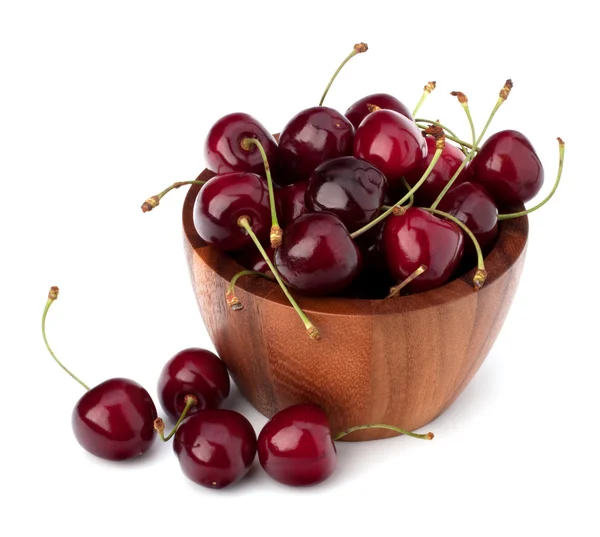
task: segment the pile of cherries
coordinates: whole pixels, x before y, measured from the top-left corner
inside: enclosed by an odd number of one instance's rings
[[[467,143],[438,121],[415,118],[417,111],[436,83],[428,83],[413,113],[395,97],[382,93],[369,95],[357,101],[343,114],[322,104],[335,74],[318,105],[301,111],[284,126],[277,141],[259,121],[245,113],[232,113],[218,120],[207,133],[205,155],[209,170],[217,174],[207,181],[190,181],[176,184],[146,201],[141,208],[146,212],[154,208],[168,191],[184,184],[203,183],[194,204],[194,225],[202,240],[232,255],[245,270],[236,275],[227,291],[227,303],[236,310],[242,307],[233,290],[238,277],[254,274],[275,278],[300,316],[310,336],[318,339],[319,332],[298,306],[292,294],[319,296],[328,295],[376,299],[431,290],[474,268],[474,290],[482,286],[486,277],[484,256],[491,251],[499,234],[499,221],[519,217],[539,208],[553,195],[555,188],[543,202],[526,211],[522,206],[538,194],[544,182],[544,168],[527,137],[514,130],[500,131],[481,143],[494,114],[509,95],[513,82],[507,80],[483,130],[476,135],[466,96],[461,92],[452,92],[466,111],[472,139]],[[366,44],[358,43],[336,72],[352,57],[367,50]],[[560,162],[556,185],[560,179],[564,145],[559,138]]]
[[[171,433],[165,436],[163,419],[157,417],[156,407],[148,391],[136,382],[125,378],[112,378],[90,388],[63,365],[49,346],[45,327],[47,314],[51,305],[58,297],[58,287],[51,287],[42,318],[42,334],[48,350],[59,365],[87,391],[75,405],[72,415],[73,432],[80,445],[91,454],[112,461],[127,460],[143,454],[150,449],[158,433],[164,442],[173,438],[173,448],[183,472],[190,480],[209,488],[222,488],[237,482],[247,474],[257,454],[261,465],[269,476],[283,484],[294,486],[314,485],[330,477],[336,468],[337,456],[334,441],[358,430],[373,428],[385,428],[417,438],[431,440],[434,434],[416,434],[384,423],[356,426],[333,437],[327,416],[321,407],[311,404],[294,405],[279,412],[265,425],[258,436],[250,422],[239,412],[219,408],[230,393],[230,378],[225,364],[212,352],[198,348],[185,349],[169,359],[160,373],[158,383],[158,397],[165,414],[176,423]]]

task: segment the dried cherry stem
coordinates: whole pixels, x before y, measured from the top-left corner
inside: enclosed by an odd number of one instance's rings
[[[493,118],[500,107],[507,99],[513,86],[512,81],[508,79],[499,94],[499,98],[494,107],[483,129],[474,144],[474,147],[478,147],[486,132]],[[476,151],[472,150],[465,159],[445,186],[431,206],[432,209],[436,209],[443,198],[467,164],[474,158]]]
[[[401,282],[397,285],[392,287],[389,294],[386,298],[393,298],[397,297],[402,289],[404,288],[415,279],[426,271],[429,268],[425,265],[421,265],[421,266],[417,268],[414,272]]]
[[[376,423],[377,424],[371,424],[363,425],[352,427],[342,432],[337,434],[334,439],[336,441],[356,431],[368,429],[386,429],[415,438],[420,439],[427,440],[431,440],[434,438],[434,434],[430,432],[423,434],[419,434],[408,431],[392,425]]]
[[[531,213],[537,210],[547,203],[553,196],[556,191],[560,181],[563,169],[565,145],[562,139],[559,137],[557,138],[559,145],[559,163],[557,175],[555,182],[551,191],[540,203],[529,209],[515,213],[501,214],[498,215],[498,220],[506,220],[523,216]]]
[[[299,306],[287,288],[274,265],[271,261],[252,229],[249,217],[245,216],[241,216],[237,221],[238,225],[244,229],[250,236],[263,257],[281,288],[284,293],[304,324],[304,325],[310,338],[316,340],[319,338],[319,332]]]
[[[235,285],[237,281],[240,277],[252,275],[259,276],[273,281],[272,275],[252,270],[243,270],[234,275],[229,284],[227,291],[225,295],[227,305],[235,311],[243,309],[243,306],[235,294]]]
[[[85,390],[89,391],[90,389],[88,385],[87,385],[62,364],[56,356],[49,345],[46,334],[45,324],[48,311],[53,302],[58,298],[59,288],[55,286],[52,286],[49,292],[47,301],[42,316],[42,335],[47,349],[53,358],[63,370],[82,386]]]
[[[430,81],[424,86],[422,95],[420,99],[412,113],[413,117],[414,117],[422,105],[429,95],[436,87],[436,82],[434,81]]]
[[[450,220],[460,227],[469,237],[472,241],[475,247],[477,255],[477,264],[478,268],[473,279],[473,286],[476,291],[482,287],[486,279],[487,275],[485,268],[482,251],[478,241],[470,229],[461,221],[452,215],[436,209],[428,208],[423,208],[423,210]]]
[[[365,53],[368,49],[368,44],[360,42],[354,45],[352,52],[347,56],[337,69],[327,85],[319,103],[321,107],[323,103],[333,82],[346,63],[359,53]]]
[[[169,192],[174,189],[180,188],[181,186],[197,184],[203,185],[206,181],[195,180],[193,181],[176,182],[158,194],[149,198],[142,204],[141,208],[144,213],[150,211],[155,208],[159,205],[161,199]]]
[[[246,137],[241,142],[242,149],[250,152],[252,144],[257,147],[261,155],[264,165],[269,194],[269,199],[272,223],[270,233],[270,243],[272,248],[276,249],[281,246],[282,241],[283,231],[279,224],[277,216],[273,185],[269,163],[264,148],[258,139],[250,137]]]
[[[154,422],[154,428],[158,433],[161,439],[165,442],[169,440],[176,432],[180,425],[187,415],[190,409],[197,404],[197,398],[190,394],[189,394],[184,397],[185,406],[182,412],[172,430],[165,438],[164,433],[165,428],[163,420],[161,418],[157,418]]]
[[[370,229],[386,218],[395,211],[398,212],[404,202],[411,198],[418,189],[426,180],[435,166],[440,157],[445,145],[445,138],[443,130],[438,127],[428,127],[428,133],[436,137],[436,150],[432,160],[420,179],[397,203],[387,209],[377,217],[367,224],[349,235],[354,239]]]

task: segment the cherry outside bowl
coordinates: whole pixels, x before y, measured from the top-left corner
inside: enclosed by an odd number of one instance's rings
[[[434,290],[390,300],[373,300],[330,297],[309,298],[297,297],[300,305],[320,331],[321,339],[316,342],[307,336],[304,327],[277,284],[262,278],[239,278],[235,292],[245,308],[235,312],[226,305],[225,294],[230,279],[243,268],[227,254],[205,244],[194,229],[193,208],[200,186],[193,184],[185,199],[183,210],[184,243],[192,282],[203,321],[219,355],[228,367],[232,377],[243,394],[260,412],[269,417],[292,404],[314,403],[322,406],[328,414],[334,434],[353,426],[371,423],[387,423],[410,430],[420,429],[446,410],[464,389],[482,364],[501,329],[517,289],[525,257],[528,233],[528,218],[524,217],[501,222],[497,243],[485,259],[488,278],[483,288],[476,293],[471,285],[474,270]],[[372,429],[352,433],[343,439],[351,441],[384,438],[397,434],[388,430]],[[205,181],[215,174],[206,169],[198,178]]]

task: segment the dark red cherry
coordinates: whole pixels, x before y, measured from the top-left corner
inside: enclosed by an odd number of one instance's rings
[[[174,437],[173,446],[183,472],[189,479],[205,487],[219,489],[230,485],[242,479],[251,466],[256,454],[256,434],[250,422],[243,416],[235,411],[222,409],[201,410],[188,417],[181,423]]]
[[[226,366],[215,354],[207,350],[199,348],[188,348],[174,355],[164,366],[158,379],[158,393],[160,402],[163,409],[172,419],[177,420],[186,406],[184,399],[186,395],[193,395],[198,402],[188,410],[188,415],[199,410],[210,408],[217,408],[229,394],[230,388],[230,380]]]
[[[337,467],[337,455],[328,419],[324,411],[316,405],[304,404],[289,407],[277,413],[262,429],[258,438],[258,453],[260,463],[269,476],[281,483],[293,486],[305,486],[317,484],[329,478]]]
[[[263,273],[269,273],[271,272],[270,268],[263,257],[260,251],[256,248],[252,249],[241,250],[235,257],[236,261],[242,266],[247,269]],[[266,244],[263,246],[270,260],[274,263],[274,250],[270,245]],[[281,222],[281,217],[279,221]]]
[[[497,208],[494,201],[487,191],[478,183],[465,182],[451,188],[442,199],[437,208],[454,216],[463,223],[472,231],[479,243],[484,255],[492,249],[498,234]],[[465,235],[465,254],[474,255],[475,251],[472,241]]]
[[[278,216],[280,223],[284,227],[301,215],[306,213],[305,197],[305,193],[308,185],[308,181],[301,181],[291,185],[280,188],[275,190],[275,197],[278,204]]]
[[[347,287],[359,274],[361,267],[361,253],[350,236],[347,229],[338,217],[330,213],[322,213],[308,213],[298,218],[285,228],[282,246],[275,251],[275,262],[281,276],[290,287],[304,294],[317,295],[333,294]]]
[[[231,173],[216,176],[203,185],[196,199],[194,207],[194,222],[196,230],[203,240],[226,251],[235,251],[243,249],[253,243],[250,237],[237,223],[241,215],[250,217],[252,227],[259,240],[263,241],[268,238],[271,224],[271,219],[267,184],[259,175],[247,173]]]
[[[383,232],[383,247],[391,274],[398,283],[412,274],[423,264],[429,268],[409,284],[406,289],[417,293],[441,286],[452,276],[460,261],[464,247],[463,231],[451,221],[443,220],[420,208],[412,207],[403,215],[387,217]]]
[[[76,439],[83,448],[94,455],[105,459],[118,461],[132,458],[144,453],[149,449],[155,439],[154,421],[157,417],[156,408],[148,392],[139,384],[131,380],[123,378],[114,378],[103,382],[86,392],[77,403],[72,414],[72,426]]]
[[[376,93],[364,97],[355,102],[344,114],[357,130],[362,121],[370,112],[368,105],[373,105],[383,109],[393,110],[403,115],[413,122],[413,117],[409,109],[400,101],[392,95],[384,93]]]
[[[391,110],[378,110],[368,115],[357,129],[354,144],[354,156],[368,161],[378,168],[387,178],[390,185],[399,181],[401,177],[417,167],[427,157],[427,145],[425,140],[416,124],[401,114]]]
[[[279,140],[279,184],[292,184],[299,181],[308,180],[315,168],[326,160],[340,156],[351,155],[354,137],[354,128],[347,118],[334,109],[322,106],[317,106],[302,111],[292,118],[282,130]]]
[[[383,203],[387,187],[386,177],[370,163],[351,156],[346,156],[328,160],[317,167],[311,176],[306,192],[305,200],[306,208],[311,212],[320,212],[324,211],[332,213],[339,217],[350,232],[357,230],[372,220],[378,214]]]
[[[542,187],[544,180],[544,170],[540,160],[529,140],[522,133],[512,130],[504,130],[489,137],[482,146],[472,163],[473,169],[473,179],[484,186],[494,199],[499,208],[510,208],[520,206],[535,197]]]
[[[249,150],[242,148],[241,143],[243,139],[249,137],[256,138],[261,142],[270,164],[275,166],[277,155],[277,143],[273,137],[258,120],[245,113],[232,113],[221,118],[210,128],[205,144],[205,156],[209,169],[218,174],[222,174],[234,172],[244,172],[255,173],[260,175],[264,174],[264,166],[260,152],[253,144]]]
[[[456,146],[446,143],[436,164],[426,180],[415,193],[415,204],[423,206],[430,206],[441,192],[450,179],[458,169],[466,157]],[[436,149],[436,140],[432,137],[427,135],[426,140],[428,150],[427,157],[411,171],[406,174],[405,177],[410,186],[414,186],[422,176],[433,159]],[[465,180],[462,172],[457,178],[453,184],[457,184]]]

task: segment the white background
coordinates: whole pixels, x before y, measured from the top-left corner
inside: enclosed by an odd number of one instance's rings
[[[586,2],[252,2],[226,1],[206,2],[2,2],[0,10],[0,317],[2,442],[1,457],[2,522],[4,535],[244,535],[281,536],[341,534],[438,535],[600,535],[595,511],[599,505],[598,286],[598,85],[596,20]],[[355,99],[375,91],[393,92],[412,109],[428,79],[439,84],[419,115],[440,119],[467,137],[469,132],[462,109],[448,92],[459,89],[468,95],[476,125],[481,128],[506,77],[516,85],[489,132],[512,127],[529,136],[546,167],[547,193],[557,166],[557,135],[567,142],[563,181],[554,200],[532,217],[528,256],[519,291],[503,330],[483,367],[454,406],[427,428],[437,434],[433,443],[403,438],[360,444],[338,444],[339,470],[327,483],[308,489],[289,489],[270,480],[257,464],[248,479],[219,493],[193,485],[180,471],[170,445],[156,444],[144,458],[124,464],[103,462],[85,453],[71,436],[70,412],[83,391],[54,365],[44,347],[38,326],[49,286],[59,285],[62,295],[49,314],[48,335],[57,355],[89,384],[117,375],[136,379],[153,393],[162,364],[182,347],[210,345],[195,304],[183,253],[180,214],[184,191],[173,192],[154,213],[141,214],[140,203],[174,181],[193,179],[204,166],[202,148],[205,134],[214,120],[231,111],[246,111],[277,132],[296,111],[316,104],[332,72],[357,41],[367,41],[371,49],[346,66],[325,102],[343,112]],[[265,420],[235,393],[227,405],[245,413],[259,431]]]

